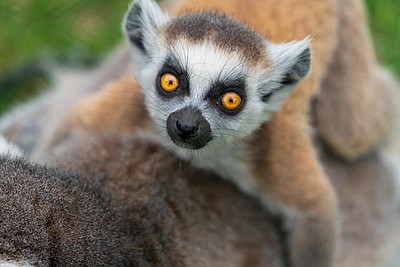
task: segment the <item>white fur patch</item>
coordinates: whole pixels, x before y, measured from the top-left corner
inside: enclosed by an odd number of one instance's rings
[[[16,146],[7,142],[5,138],[2,136],[0,136],[0,156],[5,156],[13,158],[18,158],[23,157],[23,154],[21,150]]]
[[[390,170],[393,174],[394,184],[395,188],[394,188],[396,196],[396,201],[394,202],[398,203],[400,200],[400,158],[397,154],[387,151],[381,151],[379,155],[383,162],[384,162],[386,166],[388,166]]]
[[[33,266],[25,262],[8,261],[6,261],[0,260],[0,267],[33,267]]]

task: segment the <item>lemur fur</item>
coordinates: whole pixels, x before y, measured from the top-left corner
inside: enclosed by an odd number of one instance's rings
[[[213,171],[224,178],[233,181],[245,192],[258,198],[264,206],[281,214],[286,218],[290,229],[289,246],[291,266],[334,266],[338,226],[336,200],[333,190],[317,159],[308,128],[307,115],[311,98],[315,95],[332,55],[335,42],[335,6],[332,0],[299,2],[294,0],[278,1],[181,1],[176,9],[178,16],[171,18],[152,1],[138,0],[132,4],[125,20],[125,32],[131,42],[134,61],[134,73],[144,93],[145,104],[157,129],[153,136],[158,142],[195,166]],[[232,104],[241,101],[233,110],[225,107],[222,97]],[[305,165],[293,165],[294,161],[301,161]],[[175,86],[174,91],[166,91],[169,86]],[[311,45],[309,35],[314,35]]]
[[[106,196],[100,193],[96,184],[65,170],[48,168],[31,163],[22,156],[18,155],[15,146],[10,144],[3,146],[3,140],[0,136],[0,201],[1,205],[0,214],[0,266],[8,267],[15,266],[37,267],[48,266],[131,266],[136,261],[140,261],[140,255],[136,241],[137,236],[133,235],[121,216],[114,207],[114,203]],[[122,206],[119,202],[117,206]]]
[[[397,94],[399,87],[395,80],[386,69],[378,64],[376,58],[366,19],[365,8],[362,1],[337,0],[338,18],[338,35],[334,58],[330,65],[325,78],[322,83],[320,93],[315,101],[315,107],[314,114],[318,133],[330,149],[338,156],[347,160],[353,160],[374,152],[377,148],[388,141],[389,134],[395,123],[396,103],[398,99]]]
[[[0,156],[6,156],[12,158],[18,158],[23,157],[23,152],[16,146],[10,143],[1,135],[0,136]]]
[[[134,80],[127,78],[112,83],[93,95],[87,97],[77,103],[62,130],[64,134],[49,153],[47,163],[70,168],[83,174],[95,183],[100,182],[104,191],[133,209],[127,209],[127,216],[146,210],[147,217],[139,225],[146,230],[140,240],[156,240],[142,247],[144,252],[152,253],[152,249],[156,252],[152,257],[156,259],[154,266],[162,259],[175,267],[184,264],[194,266],[282,266],[281,243],[275,239],[277,231],[271,218],[265,215],[259,207],[227,183],[213,178],[211,174],[194,172],[192,167],[182,164],[172,155],[162,149],[135,139],[151,128],[150,119],[143,105],[142,93]],[[376,154],[348,163],[338,160],[322,147],[319,148],[323,151],[322,161],[333,183],[340,200],[340,216],[341,227],[337,266],[350,267],[358,266],[373,267],[391,267],[398,259],[399,242],[396,238],[399,232],[399,172],[393,167],[398,161],[391,159],[394,164],[388,164],[387,160]],[[162,236],[172,238],[165,247],[159,248],[159,237],[149,237],[156,232]]]

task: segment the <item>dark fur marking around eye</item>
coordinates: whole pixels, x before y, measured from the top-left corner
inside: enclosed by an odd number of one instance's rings
[[[165,61],[159,72],[157,76],[156,83],[156,87],[159,94],[163,96],[168,97],[180,95],[188,95],[190,92],[190,84],[189,77],[187,71],[177,59],[173,56],[169,56]],[[161,76],[167,73],[171,73],[179,79],[179,87],[176,91],[172,92],[166,92],[161,89],[160,82]]]
[[[246,85],[245,76],[240,77],[230,78],[229,77],[222,80],[215,81],[211,87],[209,93],[206,95],[205,100],[209,100],[211,104],[215,106],[220,110],[229,115],[234,115],[238,114],[242,110],[245,105],[246,99],[246,89],[245,91]],[[242,100],[241,104],[238,109],[232,110],[227,110],[222,107],[220,101],[222,95],[227,92],[234,92],[240,95]]]
[[[230,51],[236,51],[240,53],[250,62],[254,63],[265,57],[265,46],[263,38],[253,30],[239,22],[228,16],[218,12],[206,12],[202,13],[197,13],[180,16],[173,19],[166,29],[166,36],[176,39],[180,37],[184,37],[194,42],[201,42],[206,40],[210,40],[223,49]]]

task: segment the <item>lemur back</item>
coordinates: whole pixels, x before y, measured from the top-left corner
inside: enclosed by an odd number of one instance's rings
[[[135,237],[124,223],[121,216],[117,213],[109,199],[99,193],[96,187],[79,177],[69,172],[42,167],[28,162],[11,146],[5,147],[3,142],[0,146],[0,201],[1,205],[0,214],[0,266],[131,266],[135,262],[144,262],[138,250]]]

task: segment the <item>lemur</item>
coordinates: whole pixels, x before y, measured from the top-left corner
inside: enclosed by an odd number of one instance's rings
[[[127,14],[124,25],[125,32],[131,43],[134,62],[134,73],[144,93],[145,105],[157,128],[154,138],[181,158],[198,167],[213,171],[224,178],[233,181],[245,192],[258,198],[265,207],[283,215],[290,230],[289,245],[291,266],[334,266],[337,229],[337,216],[336,199],[332,188],[317,158],[308,129],[307,113],[311,98],[315,94],[331,58],[335,42],[335,10],[333,1],[271,1],[182,1],[177,8],[179,16],[171,18],[151,0],[134,1]],[[302,165],[292,164],[296,161],[303,161]]]

